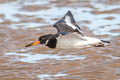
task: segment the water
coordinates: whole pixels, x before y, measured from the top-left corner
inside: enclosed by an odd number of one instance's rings
[[[120,23],[120,1],[118,0],[94,0],[90,1],[86,0],[85,1],[81,0],[66,0],[62,1],[56,0],[6,0],[0,0],[0,37],[1,35],[0,42],[0,80],[119,80],[120,78],[120,51],[119,53],[120,45],[120,27],[119,29]],[[55,28],[50,27],[65,14],[68,10],[71,10],[77,22],[80,26],[86,36],[92,36],[105,40],[110,40],[111,43],[107,46],[103,47],[95,47],[75,50],[75,49],[68,50],[58,49],[50,49],[42,45],[33,46],[25,49],[25,45],[37,40],[40,35],[52,33],[56,33]]]
[[[118,33],[111,33],[110,30],[117,29],[119,29],[119,26],[120,14],[114,13],[109,14],[109,13],[101,14],[97,14],[97,15],[91,13],[96,10],[97,11],[107,11],[115,9],[119,9],[120,7],[119,5],[113,5],[111,6],[106,4],[100,3],[96,3],[96,1],[91,1],[90,4],[95,8],[83,7],[79,8],[69,7],[55,7],[54,4],[50,4],[52,5],[48,6],[50,8],[48,9],[43,9],[32,11],[28,11],[27,9],[23,10],[20,9],[22,8],[24,9],[23,5],[24,6],[34,5],[43,6],[51,3],[48,1],[43,1],[41,4],[41,1],[37,1],[33,2],[32,1],[28,1],[22,2],[25,4],[20,4],[20,1],[15,1],[17,2],[14,2],[2,4],[0,6],[3,9],[0,12],[0,14],[4,14],[5,16],[5,20],[11,20],[16,23],[9,25],[10,27],[15,28],[15,29],[20,27],[23,28],[33,28],[45,26],[49,25],[53,25],[56,21],[57,20],[51,20],[55,18],[59,18],[59,19],[64,16],[65,13],[69,10],[71,10],[75,17],[76,21],[80,23],[79,25],[82,26],[86,26],[92,30],[93,30],[94,34],[99,34],[103,35],[106,34],[114,36],[120,35],[118,31]],[[46,21],[38,22],[21,22],[21,17],[15,17],[16,14],[30,16],[34,16],[34,18],[41,18]],[[110,20],[104,19],[109,17],[113,17],[115,19]],[[87,21],[91,22],[89,24],[83,23],[80,21]],[[0,21],[3,22],[4,22],[4,19],[1,19]],[[100,28],[104,26],[106,27],[104,28]],[[18,6],[16,8],[16,5],[20,5]],[[28,17],[29,18],[25,20],[27,20],[30,18]],[[18,24],[19,23],[21,24]]]
[[[66,74],[59,73],[55,75],[43,74],[41,74],[38,76],[40,79],[41,80],[49,79],[50,80],[52,76],[53,77],[63,77],[68,75]]]
[[[84,59],[87,57],[84,55],[79,56],[69,55],[65,55],[63,56],[51,54],[34,54],[22,53],[8,52],[9,53],[4,54],[8,56],[11,55],[23,56],[23,58],[21,58],[17,61],[27,62],[30,63],[34,63],[40,60],[50,59],[61,60],[75,60],[80,59]]]

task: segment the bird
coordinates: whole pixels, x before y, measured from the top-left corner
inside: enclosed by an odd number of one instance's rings
[[[65,49],[69,49],[78,48],[78,49],[88,47],[103,47],[110,43],[109,41],[101,40],[96,38],[85,36],[82,32],[81,28],[79,26],[76,22],[71,11],[69,9],[66,14],[52,26],[57,29],[57,32],[54,34],[41,35],[38,40],[38,41],[31,43],[25,46],[26,47],[33,46],[39,44],[45,45],[46,46],[52,49],[59,48]]]

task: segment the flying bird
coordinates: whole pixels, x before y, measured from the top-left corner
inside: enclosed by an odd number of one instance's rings
[[[56,22],[53,26],[54,27],[57,29],[57,33],[55,34],[51,34],[43,35],[39,37],[38,41],[32,43],[25,46],[26,47],[33,46],[38,44],[42,44],[49,47],[50,48],[54,49],[57,48],[61,48],[66,49],[73,48],[71,49],[75,48],[79,48],[92,47],[104,47],[105,45],[110,43],[109,41],[101,40],[96,38],[90,37],[83,35],[82,31],[78,24],[76,22],[70,10],[61,18],[61,19]]]

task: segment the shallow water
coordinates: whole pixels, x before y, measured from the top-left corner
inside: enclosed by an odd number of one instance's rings
[[[21,58],[17,61],[27,62],[30,63],[34,63],[40,60],[50,59],[61,60],[73,60],[84,59],[87,57],[84,55],[78,56],[70,55],[66,55],[62,56],[54,54],[40,54],[38,53],[34,54],[22,53],[18,54],[20,53],[11,52],[9,52],[5,54],[7,56],[12,55],[23,56],[23,58]],[[25,55],[25,59],[24,57]]]
[[[120,50],[120,26],[119,28],[120,22],[120,1],[118,0],[94,0],[90,1],[84,0],[86,1],[80,0],[59,0],[22,0],[0,0],[0,37],[1,35],[0,42],[0,80],[119,80],[120,78],[120,53],[119,48]],[[56,29],[51,26],[64,15],[68,10],[71,10],[77,22],[81,27],[81,30],[82,28],[84,34],[90,36],[94,36],[94,37],[106,40],[110,40],[110,45],[103,47],[91,48],[66,50],[60,49],[50,49],[46,47],[43,45],[39,45],[27,48],[24,47],[25,45],[37,40],[37,38],[41,35],[51,33],[56,33]]]
[[[40,79],[40,80],[51,79],[51,77],[62,77],[67,76],[67,74],[63,74],[59,73],[55,75],[42,74],[38,76]]]

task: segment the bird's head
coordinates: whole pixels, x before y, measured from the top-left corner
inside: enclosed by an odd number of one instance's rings
[[[39,44],[44,44],[49,47],[51,48],[55,48],[56,46],[57,41],[56,36],[57,35],[49,34],[47,35],[43,35],[39,37],[38,41],[31,43],[25,46],[26,47],[33,46]]]

